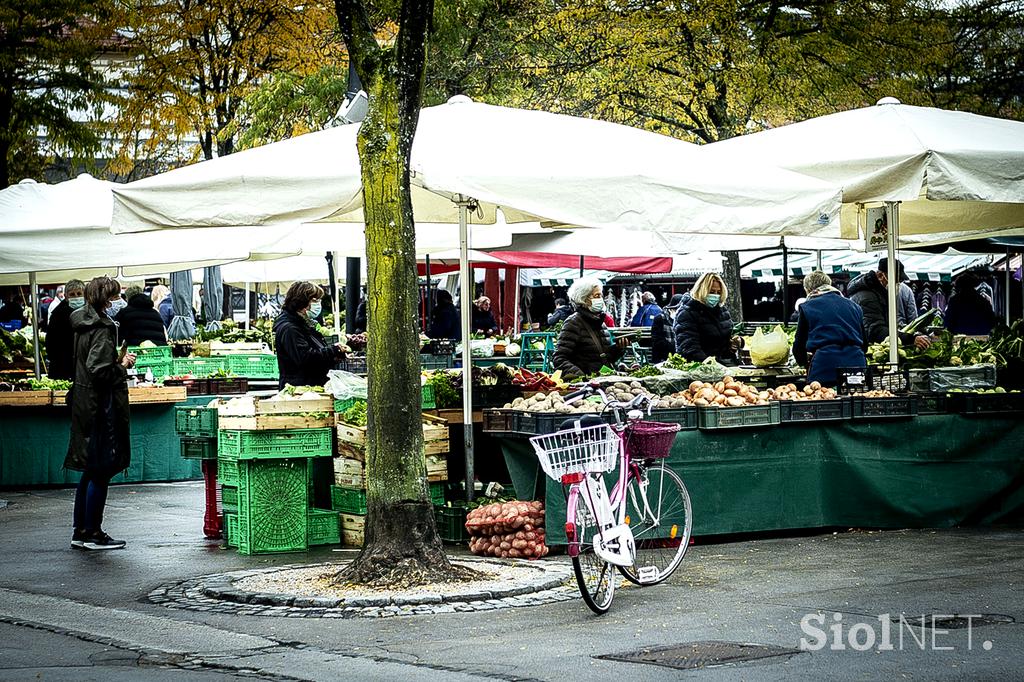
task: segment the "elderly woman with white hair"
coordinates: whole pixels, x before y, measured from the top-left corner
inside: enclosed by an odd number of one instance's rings
[[[838,381],[838,369],[862,367],[866,366],[863,314],[861,307],[843,296],[832,284],[829,276],[819,270],[805,276],[803,284],[807,297],[799,309],[796,333],[793,346],[793,354],[797,363],[808,368],[807,382],[816,381],[825,386],[835,386]]]
[[[575,281],[567,292],[577,311],[565,321],[558,339],[554,357],[554,368],[562,371],[564,377],[572,379],[595,374],[605,365],[612,367],[621,356],[626,339],[620,339],[618,343],[612,343],[611,336],[605,324],[604,302],[602,292],[602,283],[596,278],[584,277]]]

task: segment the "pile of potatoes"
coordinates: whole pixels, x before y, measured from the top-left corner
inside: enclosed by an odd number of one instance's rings
[[[544,506],[542,501],[517,502],[496,503],[478,508],[468,514],[465,526],[470,535],[469,547],[472,554],[504,558],[541,558],[550,552],[545,543],[544,516]]]
[[[859,397],[876,398],[893,398],[898,396],[887,390],[877,389],[858,394]]]
[[[819,382],[813,381],[802,389],[798,389],[794,384],[788,384],[777,387],[770,392],[773,400],[832,400],[838,397],[836,390],[832,388],[823,387]]]
[[[712,383],[697,381],[692,382],[686,390],[668,397],[672,399],[682,400],[685,405],[732,407],[767,404],[772,397],[769,391],[760,391],[756,388],[748,386],[730,376],[725,376],[721,381]]]
[[[601,411],[601,404],[589,401],[578,401],[572,404],[566,404],[562,395],[555,391],[546,394],[542,392],[527,398],[518,397],[513,401],[504,405],[504,409],[516,409],[531,412],[560,413],[564,414],[585,413],[595,413]]]

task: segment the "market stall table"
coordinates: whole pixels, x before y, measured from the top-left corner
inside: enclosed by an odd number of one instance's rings
[[[791,423],[761,428],[683,431],[677,434],[668,463],[683,477],[692,499],[694,536],[705,535],[834,527],[904,528],[1024,522],[1024,452],[1019,445],[1024,437],[1024,424],[1019,414],[982,416],[945,414],[883,420]],[[561,486],[544,475],[526,437],[504,437],[499,440],[515,487],[522,499],[529,499],[531,491],[540,490],[546,500],[548,543],[564,543],[564,498]]]

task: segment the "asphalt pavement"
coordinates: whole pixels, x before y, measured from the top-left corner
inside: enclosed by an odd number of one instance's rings
[[[947,530],[853,531],[695,545],[667,585],[619,590],[610,613],[596,618],[579,599],[524,608],[372,619],[259,617],[207,610],[174,609],[147,601],[146,595],[160,586],[204,575],[280,565],[337,561],[352,553],[322,548],[303,554],[245,557],[202,538],[202,485],[189,483],[114,486],[111,490],[105,526],[111,534],[128,542],[127,550],[93,553],[69,550],[72,490],[0,491],[0,585],[0,680],[336,680],[343,676],[361,680],[678,680],[906,679],[910,680],[1021,679],[1024,660],[1024,599],[1020,585],[1024,561],[1024,532],[1020,529],[971,528]],[[764,655],[749,661],[710,666],[725,648],[732,654]],[[637,661],[645,657],[671,665],[691,665],[702,652],[705,667],[685,669]]]

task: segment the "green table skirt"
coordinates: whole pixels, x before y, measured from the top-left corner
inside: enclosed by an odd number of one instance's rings
[[[0,408],[0,488],[17,488],[31,486],[71,486],[77,484],[81,473],[63,469],[70,433],[70,409],[66,407],[41,407],[37,408]],[[175,404],[134,404],[130,406],[131,422],[131,467],[113,479],[113,483],[190,480],[202,477],[200,460],[183,460],[180,455],[180,436],[175,432]],[[200,399],[188,399],[188,403],[206,404],[212,397],[204,396]]]
[[[948,527],[956,525],[1018,524],[1024,521],[1024,418],[934,415],[910,419],[789,424],[765,428],[679,432],[668,462],[683,477],[693,502],[693,535],[703,535],[830,527]],[[502,449],[517,491],[545,490],[549,543],[564,542],[564,497],[560,486],[542,473],[526,438],[503,438]]]

